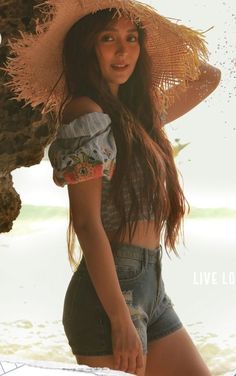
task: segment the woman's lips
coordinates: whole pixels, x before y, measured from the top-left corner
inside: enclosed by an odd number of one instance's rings
[[[110,66],[112,67],[112,68],[117,71],[123,71],[127,69],[128,67],[128,65],[120,64],[115,64]]]

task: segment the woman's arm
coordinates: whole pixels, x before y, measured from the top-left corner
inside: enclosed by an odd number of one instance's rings
[[[101,200],[102,178],[98,178],[68,186],[69,199],[72,212],[74,227],[87,264],[88,271],[98,296],[109,318],[112,322],[130,316],[125,300],[120,288],[110,244],[102,224],[100,214]]]
[[[219,83],[221,78],[221,71],[217,68],[206,63],[202,63],[200,67],[201,74],[198,80],[189,82],[186,91],[178,90],[177,86],[177,92],[174,92],[173,89],[169,89],[166,93],[169,95],[171,95],[173,91],[174,101],[169,107],[167,111],[167,115],[166,119],[165,124],[173,121],[180,117],[189,111],[201,102],[207,97],[215,90]]]
[[[69,196],[74,226],[78,239],[83,251],[87,266],[88,271],[97,294],[110,320],[111,326],[111,337],[113,350],[114,368],[124,371],[137,374],[137,369],[143,367],[142,348],[141,340],[132,320],[130,311],[126,303],[119,284],[114,261],[109,241],[103,227],[100,216],[102,178],[98,178],[68,186]]]
[[[122,293],[120,288],[112,253],[109,241],[104,230],[101,220],[101,216],[100,212],[101,208],[102,182],[102,178],[98,178],[82,182],[76,184],[68,185],[68,191],[73,220],[73,225],[85,258],[88,270],[90,276],[98,296],[110,320],[115,320],[124,314],[128,315],[128,310]],[[63,117],[67,120],[71,121],[76,118],[87,113],[96,112],[102,112],[102,110],[94,101],[87,97],[80,97],[72,99],[64,110]]]

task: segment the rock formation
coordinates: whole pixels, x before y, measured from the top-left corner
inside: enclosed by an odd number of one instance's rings
[[[0,232],[9,232],[12,228],[13,222],[17,217],[20,211],[21,205],[20,195],[14,189],[11,172],[16,168],[27,167],[40,163],[44,155],[44,149],[51,141],[55,132],[55,125],[49,117],[42,119],[41,113],[36,110],[33,111],[29,105],[22,108],[22,104],[14,100],[10,100],[13,95],[3,84],[8,78],[3,71],[0,71]],[[34,31],[33,6],[41,1],[21,0],[0,0],[0,29],[2,40],[0,47],[0,66],[3,66],[7,56],[9,56],[9,51],[6,40],[19,35],[18,31]]]

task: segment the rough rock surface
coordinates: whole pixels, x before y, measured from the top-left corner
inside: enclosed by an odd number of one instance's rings
[[[4,72],[0,70],[0,232],[9,232],[12,228],[13,222],[19,214],[21,206],[21,202],[20,197],[14,188],[11,173],[14,169],[22,167],[28,167],[39,163],[44,155],[44,149],[51,141],[55,133],[55,122],[50,118],[42,118],[41,113],[36,110],[33,111],[29,105],[22,108],[22,104],[14,100],[10,100],[13,95],[3,84],[8,78]],[[7,56],[9,56],[9,51],[6,40],[19,35],[18,30],[34,32],[33,6],[41,1],[23,0],[0,0],[0,28],[2,40],[0,47],[0,66],[3,66]],[[36,17],[39,15],[35,13]]]

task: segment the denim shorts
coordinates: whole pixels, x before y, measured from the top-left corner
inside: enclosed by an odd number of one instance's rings
[[[166,293],[161,271],[162,269],[162,249],[161,245],[155,249],[150,249],[139,246],[121,243],[121,244],[112,245],[112,249],[118,277],[121,289],[130,312],[132,320],[136,328],[141,340],[144,354],[147,354],[147,343],[165,336],[175,331],[183,326],[183,325],[173,307],[173,303]],[[113,354],[112,348],[111,329],[110,321],[96,293],[89,275],[84,257],[83,257],[77,270],[73,275],[67,290],[65,298],[63,316],[63,324],[68,341],[74,355],[88,355],[93,356]]]

